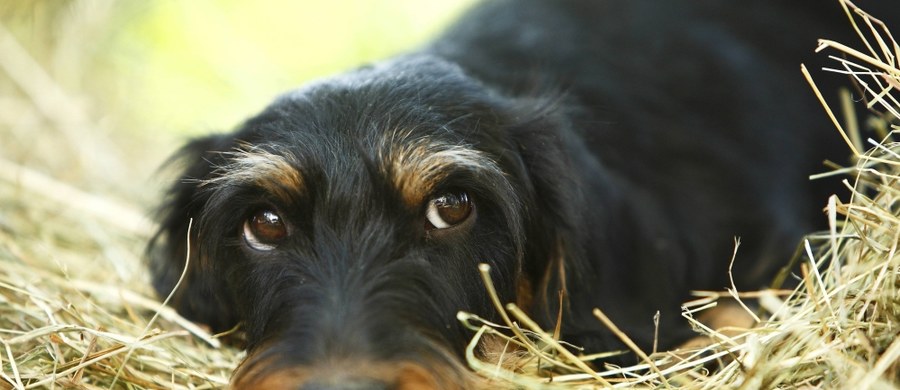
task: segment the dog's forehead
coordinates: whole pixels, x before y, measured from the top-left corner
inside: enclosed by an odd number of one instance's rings
[[[282,96],[257,118],[246,124],[246,143],[230,156],[230,169],[223,169],[222,180],[253,181],[256,185],[276,194],[301,193],[329,187],[352,188],[358,193],[383,186],[371,186],[375,182],[388,182],[407,206],[416,207],[452,173],[461,171],[501,173],[495,155],[485,145],[493,144],[480,139],[491,133],[485,129],[497,127],[497,115],[477,90],[455,67],[425,59],[416,59],[412,65],[425,61],[430,66],[409,66],[405,63],[372,67],[330,80],[324,80]]]

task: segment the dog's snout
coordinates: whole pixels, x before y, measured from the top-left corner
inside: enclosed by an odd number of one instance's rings
[[[380,378],[357,376],[347,373],[340,373],[336,375],[323,376],[311,375],[294,375],[290,373],[276,373],[262,376],[253,381],[236,384],[233,388],[249,390],[323,390],[371,390],[406,389],[407,387],[399,383],[388,382]],[[420,387],[414,387],[408,389],[425,389]]]
[[[397,388],[397,387],[375,378],[345,378],[344,380],[338,381],[311,381],[306,383],[300,384],[296,390],[385,390]]]
[[[327,364],[299,365],[272,369],[272,361],[257,361],[243,367],[237,371],[232,381],[232,388],[236,390],[253,390],[257,389],[276,390],[423,390],[454,389],[459,388],[449,384],[459,373],[449,371],[441,372],[448,367],[429,367],[405,361],[391,362],[374,362],[368,361],[340,362]]]

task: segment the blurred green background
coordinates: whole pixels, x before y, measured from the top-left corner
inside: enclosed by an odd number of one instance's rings
[[[269,0],[253,1],[221,0],[0,0],[0,158],[93,193],[116,197],[144,208],[153,203],[168,177],[153,174],[166,157],[189,137],[233,128],[238,122],[256,112],[280,93],[316,78],[323,77],[418,46],[436,34],[470,4],[473,0],[319,0],[311,1]]]

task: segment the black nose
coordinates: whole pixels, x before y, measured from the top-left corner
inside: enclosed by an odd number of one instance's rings
[[[307,382],[301,385],[297,390],[387,390],[391,388],[388,384],[379,380],[370,378],[345,378],[340,380],[316,381]]]

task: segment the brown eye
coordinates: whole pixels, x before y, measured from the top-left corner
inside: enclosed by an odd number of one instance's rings
[[[268,251],[275,249],[280,242],[287,236],[287,229],[281,218],[276,212],[269,210],[260,210],[245,221],[243,228],[243,235],[245,240],[250,247],[257,250]]]
[[[426,218],[429,225],[428,228],[437,229],[445,229],[459,224],[465,221],[472,213],[474,205],[467,193],[463,192],[455,192],[441,195],[430,200],[426,212]]]

